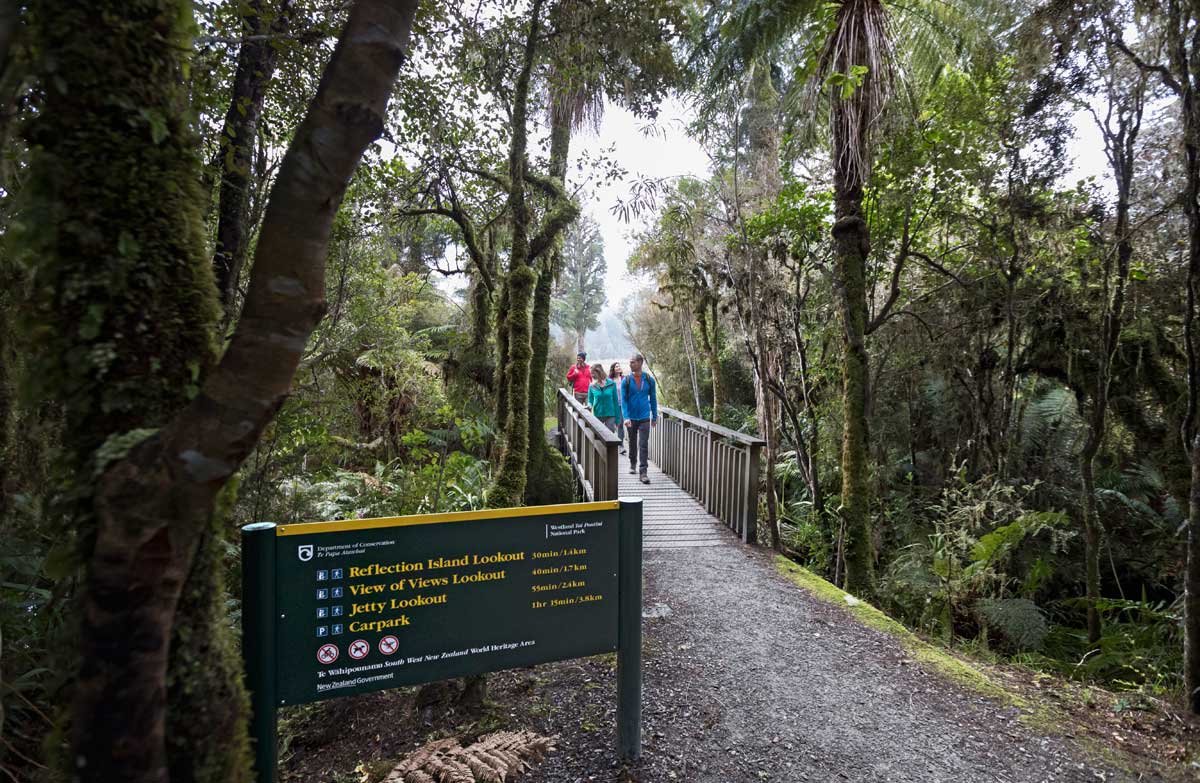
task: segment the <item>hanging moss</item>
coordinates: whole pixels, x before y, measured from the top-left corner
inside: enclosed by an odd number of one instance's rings
[[[528,373],[531,359],[530,326],[530,307],[537,274],[527,266],[520,266],[510,272],[508,279],[509,295],[508,334],[508,359],[505,374],[508,378],[508,395],[506,441],[495,482],[488,496],[488,507],[497,508],[521,505],[524,497],[529,446],[529,428],[526,413],[529,395]]]
[[[548,254],[541,259],[539,275],[534,293],[531,321],[531,358],[529,372],[529,403],[527,413],[527,427],[530,434],[528,473],[530,477],[540,475],[547,450],[545,439],[539,436],[545,416],[544,386],[549,346],[550,314],[553,284],[553,254]],[[526,503],[530,502],[527,490]]]
[[[498,432],[504,432],[507,425],[509,385],[511,380],[508,363],[510,295],[510,285],[509,276],[505,275],[496,315],[496,352],[497,380],[495,400],[496,426]]]

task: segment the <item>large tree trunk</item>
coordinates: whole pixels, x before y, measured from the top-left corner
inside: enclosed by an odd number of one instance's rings
[[[317,94],[285,157],[267,209],[243,315],[225,356],[199,389],[189,386],[207,351],[217,313],[209,263],[204,257],[195,148],[186,123],[180,73],[191,4],[162,0],[154,2],[43,3],[39,49],[54,54],[55,78],[48,80],[44,113],[32,133],[40,150],[32,163],[33,176],[44,185],[34,193],[41,243],[37,270],[57,296],[78,297],[41,312],[58,344],[53,359],[79,354],[80,325],[98,317],[91,304],[104,301],[95,337],[146,334],[144,351],[122,344],[95,394],[129,405],[113,411],[71,395],[68,438],[81,467],[108,435],[123,435],[105,450],[115,458],[99,478],[87,516],[94,518],[81,607],[81,668],[76,683],[71,717],[72,757],[77,781],[161,783],[169,778],[165,737],[168,662],[171,642],[177,608],[194,606],[180,596],[212,519],[217,494],[238,469],[286,397],[308,337],[324,311],[324,261],[331,226],[346,186],[366,146],[380,135],[417,0],[362,0],[355,5]],[[243,745],[230,748],[227,769],[211,771],[222,780],[246,779],[249,773]],[[207,757],[204,751],[172,747],[172,759]],[[65,375],[79,369],[57,367],[49,378],[74,391]],[[135,428],[166,420],[156,433]],[[154,271],[152,286],[140,272]]]
[[[862,214],[862,184],[848,184],[835,175],[834,280],[842,325],[843,381],[843,428],[841,466],[842,477],[841,512],[844,528],[845,590],[859,595],[870,594],[874,584],[869,515],[868,455],[867,434],[868,357],[865,344],[866,309],[865,264],[869,246],[868,228]]]
[[[886,11],[879,0],[856,0],[840,5],[830,41],[830,61],[825,66],[838,73],[850,73],[856,65],[869,67],[862,81],[847,98],[832,90],[830,117],[833,166],[835,221],[832,231],[834,249],[833,282],[842,328],[843,382],[843,415],[841,508],[846,589],[863,597],[874,591],[872,539],[869,515],[869,460],[868,442],[869,359],[865,341],[867,321],[866,264],[870,249],[870,237],[863,206],[864,187],[870,170],[872,129],[886,101],[886,54],[878,49],[886,39]]]
[[[262,0],[249,0],[242,18],[241,30],[244,39],[240,47],[230,103],[220,138],[218,165],[220,180],[216,250],[213,262],[218,292],[228,320],[235,300],[235,293],[248,248],[249,227],[249,204],[252,157],[265,95],[276,66],[278,51],[272,41],[262,39],[266,35],[278,35],[287,31],[293,11],[292,0],[280,0],[271,7]]]
[[[192,566],[177,603],[168,664],[166,733],[168,770],[171,783],[221,783],[249,780],[246,763],[250,750],[245,721],[249,714],[249,699],[242,683],[244,672],[237,640],[228,619],[228,593],[223,576],[228,567],[222,562],[225,552],[225,514],[214,513],[208,529],[202,535]],[[233,482],[224,494],[232,497]]]
[[[1200,86],[1190,80],[1185,83],[1183,99],[1185,162],[1186,184],[1184,198],[1189,237],[1186,308],[1184,324],[1187,365],[1188,408],[1183,430],[1185,447],[1190,449],[1189,458],[1191,467],[1189,501],[1187,566],[1185,577],[1185,659],[1184,663],[1185,687],[1189,708],[1193,713],[1200,714],[1200,426],[1196,423],[1200,413],[1200,347],[1197,335],[1197,306],[1200,302],[1200,184],[1200,104],[1195,95]],[[1200,81],[1200,73],[1193,78]]]
[[[1200,101],[1196,98],[1200,87],[1200,53],[1187,31],[1200,21],[1195,5],[1169,0],[1167,8],[1167,50],[1173,81],[1170,85],[1180,97],[1183,142],[1185,187],[1182,202],[1188,228],[1188,259],[1184,324],[1184,337],[1187,368],[1187,407],[1181,429],[1183,444],[1189,455],[1190,480],[1186,567],[1184,581],[1184,681],[1186,702],[1193,713],[1200,714],[1200,425],[1200,341],[1197,337],[1197,307],[1200,303]]]
[[[530,432],[528,415],[529,393],[529,371],[532,361],[530,308],[537,276],[529,263],[529,232],[531,217],[525,191],[528,93],[540,22],[541,0],[533,0],[528,33],[525,44],[523,64],[514,89],[509,165],[510,189],[508,203],[512,229],[507,286],[507,351],[504,370],[506,383],[507,409],[505,428],[505,446],[495,480],[488,497],[488,505],[493,508],[515,506],[522,504],[527,477]]]

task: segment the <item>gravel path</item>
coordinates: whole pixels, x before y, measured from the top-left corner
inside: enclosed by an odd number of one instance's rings
[[[732,781],[1082,781],[1134,779],[1086,759],[1063,740],[1036,736],[1017,721],[1017,711],[973,694],[912,662],[896,638],[856,623],[845,611],[819,601],[774,571],[769,554],[731,542],[725,546],[646,552],[644,758],[635,771],[637,780]]]
[[[1114,769],[1083,751],[1072,738],[1042,736],[1021,723],[1016,708],[1002,706],[912,661],[899,639],[858,623],[844,608],[821,601],[777,572],[770,551],[746,546],[652,466],[650,487],[638,484],[635,476],[621,475],[622,495],[645,495],[647,543],[644,552],[643,758],[628,770],[615,760],[615,655],[597,656],[490,674],[488,714],[472,717],[450,710],[429,721],[413,703],[413,688],[333,701],[295,722],[285,781],[341,781],[364,760],[393,763],[429,739],[447,736],[470,737],[500,728],[526,728],[557,737],[557,750],[521,779],[530,783],[713,783],[826,781],[1008,783],[1158,780]],[[359,741],[344,742],[347,727]],[[1107,742],[1108,731],[1090,734]]]

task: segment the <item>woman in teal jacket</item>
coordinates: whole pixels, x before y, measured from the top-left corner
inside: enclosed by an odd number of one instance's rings
[[[591,374],[593,382],[589,388],[587,401],[594,415],[611,430],[615,433],[617,428],[617,419],[621,412],[616,383],[606,377],[603,366],[597,363],[591,367]]]

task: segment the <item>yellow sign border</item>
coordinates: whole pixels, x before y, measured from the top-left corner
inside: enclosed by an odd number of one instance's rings
[[[276,536],[303,535],[454,522],[547,515],[564,513],[615,510],[619,509],[619,500],[584,503],[562,504],[432,514],[352,520],[328,521],[280,525],[276,527]]]

